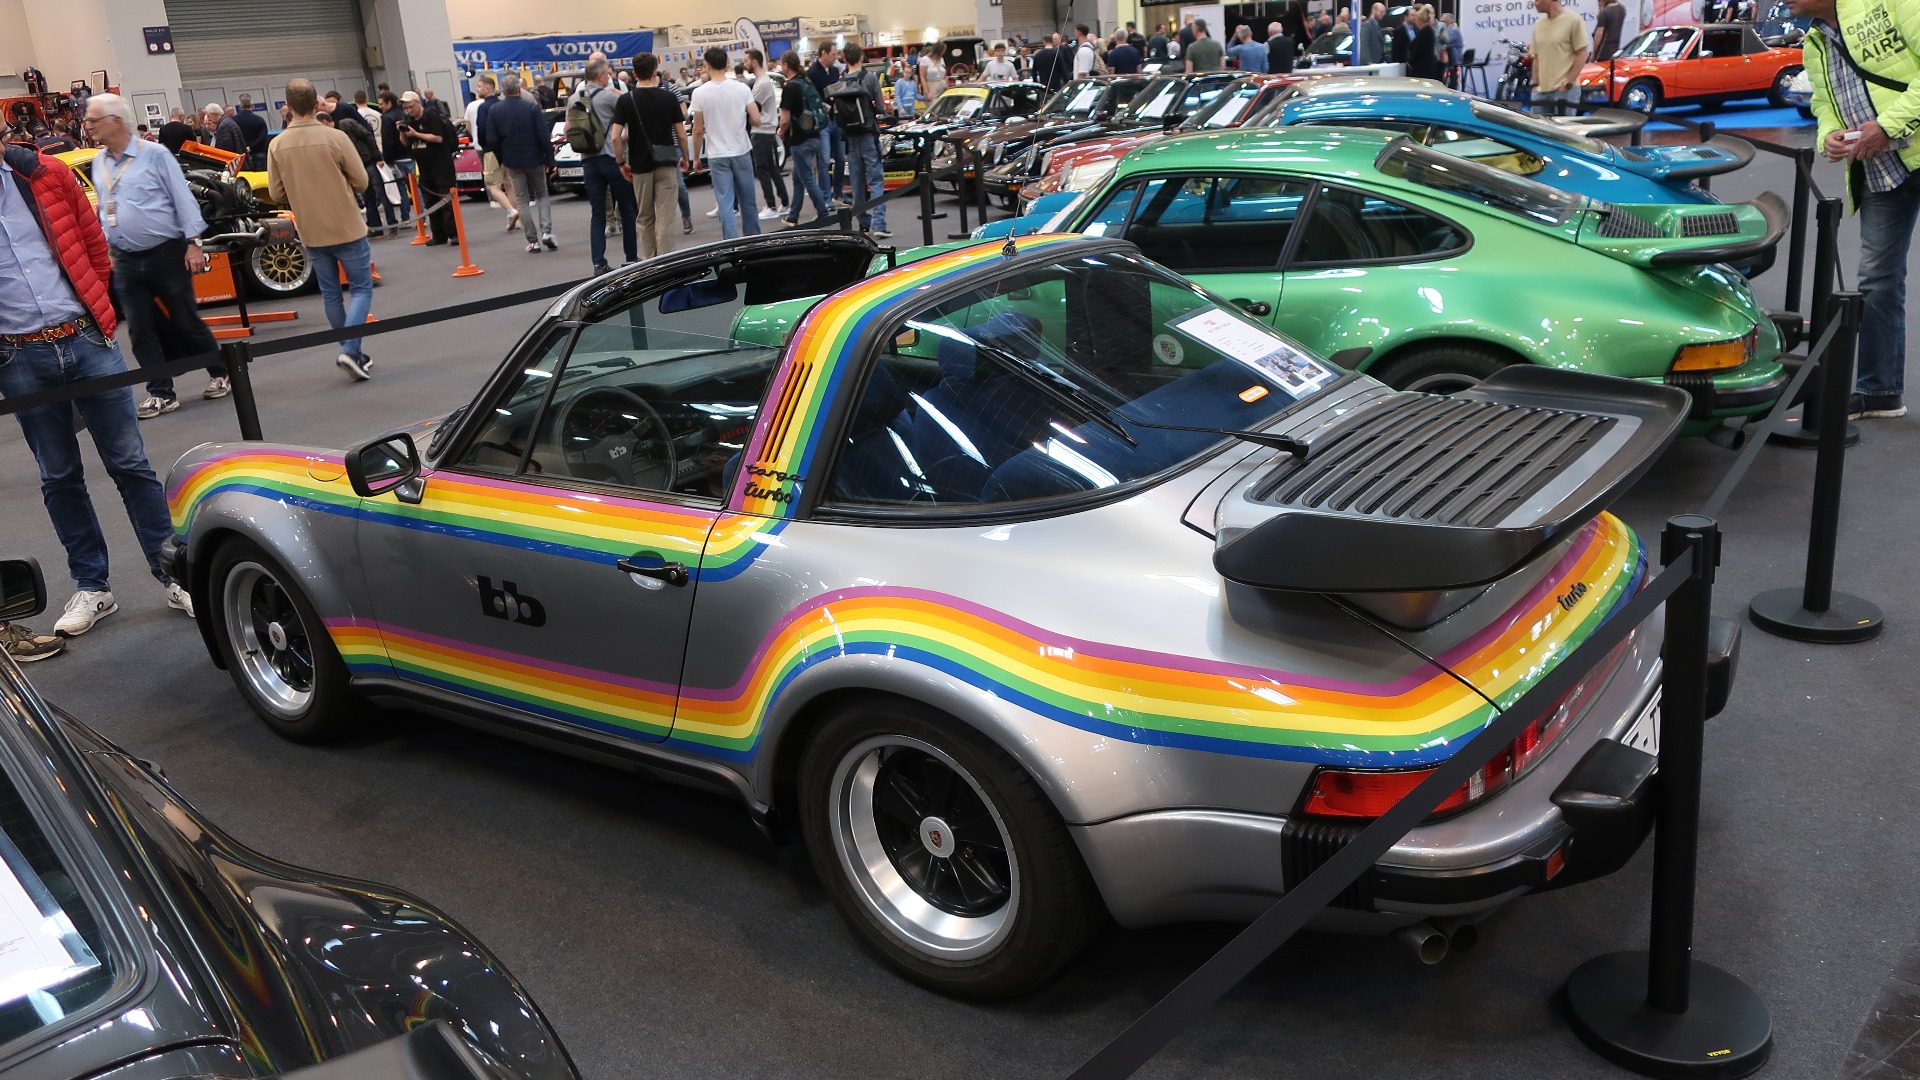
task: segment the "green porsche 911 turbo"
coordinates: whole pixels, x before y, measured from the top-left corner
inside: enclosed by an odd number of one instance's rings
[[[1776,195],[1740,205],[1615,205],[1569,193],[1426,147],[1395,133],[1357,129],[1285,128],[1201,133],[1156,142],[1127,155],[1104,185],[1061,214],[1047,230],[1126,238],[1152,259],[1198,281],[1321,355],[1401,389],[1447,392],[1471,385],[1509,365],[1526,363],[1662,382],[1690,392],[1692,431],[1768,408],[1786,384],[1780,333],[1743,278],[1722,264],[1767,252],[1777,243],[1789,216]]]

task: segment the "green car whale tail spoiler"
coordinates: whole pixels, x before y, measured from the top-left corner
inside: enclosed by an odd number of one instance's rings
[[[1418,393],[1385,394],[1299,435],[1310,445],[1305,457],[1287,457],[1253,474],[1225,496],[1216,512],[1215,568],[1230,581],[1263,589],[1324,593],[1419,593],[1476,587],[1499,580],[1574,533],[1635,482],[1677,434],[1689,409],[1689,397],[1676,387],[1520,364],[1502,370],[1469,391],[1447,396]]]
[[[1582,246],[1646,268],[1678,267],[1742,261],[1770,256],[1792,220],[1787,203],[1770,191],[1745,204],[1638,205],[1630,207],[1593,201],[1581,226],[1578,241]]]

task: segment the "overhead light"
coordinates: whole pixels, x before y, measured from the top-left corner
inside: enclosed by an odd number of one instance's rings
[[[941,36],[938,27],[929,25],[923,32],[924,33],[923,42],[929,43],[938,41]]]

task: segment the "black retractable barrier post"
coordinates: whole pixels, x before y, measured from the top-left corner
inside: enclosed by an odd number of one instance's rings
[[[965,167],[967,156],[967,149],[961,142],[953,141],[954,151],[954,173],[958,211],[958,231],[949,234],[949,239],[959,240],[971,238],[971,230],[968,224],[968,202],[965,184]]]
[[[1805,148],[1796,155],[1796,174],[1791,206],[1792,210],[1785,292],[1785,310],[1796,312],[1807,310],[1801,307],[1806,249],[1806,241],[1812,184],[1810,170],[1813,159],[1813,149]],[[1812,336],[1807,340],[1818,340]]]
[[[1817,341],[1824,332],[1835,310],[1832,300],[1838,265],[1838,234],[1845,209],[1839,198],[1822,197],[1815,210],[1816,232],[1808,340]],[[1827,381],[1823,374],[1808,381],[1801,411],[1801,420],[1798,430],[1775,431],[1769,440],[1796,448],[1814,448],[1820,445],[1820,430],[1827,417],[1820,401]],[[1848,422],[1844,408],[1837,419],[1845,434],[1845,446],[1856,445],[1859,438],[1858,427]],[[1834,357],[1838,349],[1830,349],[1827,356]]]
[[[248,441],[262,441],[263,437],[250,375],[251,351],[247,341],[224,342],[220,347],[223,365],[227,368],[241,439]]]
[[[1844,292],[1831,297],[1843,323],[1823,361],[1824,385],[1818,404],[1823,413],[1815,469],[1814,492],[1804,587],[1782,588],[1761,593],[1750,602],[1749,617],[1761,630],[1794,640],[1818,643],[1851,643],[1872,639],[1884,629],[1881,610],[1868,600],[1832,589],[1846,452],[1847,404],[1852,387],[1855,353],[1864,305],[1864,293]],[[1816,408],[1811,400],[1805,409]]]
[[[1664,641],[1651,934],[1648,950],[1606,954],[1583,963],[1569,978],[1566,991],[1570,1019],[1577,1034],[1598,1053],[1625,1068],[1652,1077],[1744,1077],[1762,1067],[1772,1044],[1770,1016],[1759,996],[1736,977],[1691,956],[1704,727],[1708,712],[1712,588],[1722,537],[1713,518],[1689,514],[1671,518],[1662,536],[1662,561],[1691,560],[1691,575],[1666,603]]]
[[[1716,124],[1712,121],[1703,121],[1697,126],[1698,142],[1705,143],[1713,138],[1717,130]],[[1698,183],[1702,190],[1711,191],[1711,176],[1704,176],[1699,178]]]
[[[979,224],[984,225],[988,222],[989,210],[989,199],[985,182],[986,160],[984,152],[976,148],[973,158],[973,172],[974,176],[972,189],[977,202]]]
[[[932,177],[923,156],[917,174],[924,244],[931,247],[935,242],[933,222],[936,218]]]

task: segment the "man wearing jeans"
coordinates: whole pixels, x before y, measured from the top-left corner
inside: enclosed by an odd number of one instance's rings
[[[624,254],[627,263],[638,261],[636,216],[637,206],[632,186],[623,178],[607,137],[611,131],[620,91],[612,82],[610,66],[605,56],[596,52],[585,63],[583,82],[568,103],[585,99],[599,121],[600,146],[581,155],[583,185],[590,209],[589,251],[594,275],[605,274],[610,268],[606,260],[606,217],[609,192],[614,199],[620,216]]]
[[[718,216],[724,239],[761,233],[755,197],[750,129],[759,123],[759,112],[750,89],[742,82],[731,77],[727,53],[718,47],[709,47],[704,54],[709,76],[691,95],[693,168],[705,156],[718,205]]]
[[[1555,0],[1534,0],[1533,5],[1540,17],[1533,25],[1530,53],[1533,59],[1532,109],[1536,112],[1551,112],[1557,116],[1580,102],[1579,75],[1589,56],[1591,41],[1582,18]]]
[[[330,325],[336,329],[365,324],[370,309],[372,292],[371,257],[366,228],[353,196],[367,187],[368,176],[347,135],[322,125],[316,120],[317,96],[311,81],[295,78],[286,85],[286,101],[293,119],[269,147],[268,161],[270,197],[293,210],[301,240],[311,254]],[[371,359],[362,351],[360,338],[342,340],[336,364],[356,382],[370,378]],[[348,280],[348,296],[343,306],[340,279],[343,270]]]
[[[805,78],[797,52],[791,50],[780,58],[787,74],[780,101],[779,132],[786,142],[793,165],[794,189],[786,224],[797,227],[803,211],[806,197],[810,195],[814,202],[817,217],[824,217],[828,211],[828,200],[820,178],[821,164],[824,159],[823,140],[820,131],[804,131],[798,118],[811,112],[819,100],[810,81]]]
[[[209,259],[197,243],[206,226],[177,160],[157,144],[135,139],[132,104],[121,96],[105,92],[89,98],[84,124],[103,149],[91,162],[91,179],[98,198],[97,212],[114,259],[113,288],[137,364],[151,369],[185,357],[216,355],[219,346],[199,314],[191,276],[205,270]],[[147,382],[147,395],[135,412],[143,421],[180,408],[171,377],[160,375]],[[208,364],[209,383],[202,396],[210,400],[225,397],[230,391],[226,367],[216,362]]]
[[[124,359],[111,339],[116,323],[107,285],[111,270],[107,244],[94,211],[68,167],[28,146],[8,145],[0,155],[0,395],[16,398],[127,371]],[[124,387],[15,414],[40,471],[44,504],[66,553],[77,589],[53,629],[62,637],[79,636],[118,607],[109,585],[107,544],[86,486],[75,417],[83,418],[105,467],[115,483],[152,574],[164,586],[167,606],[192,614],[190,597],[161,567],[159,555],[173,532],[162,487],[146,457],[130,388]]]
[[[886,205],[876,202],[884,193],[884,167],[878,147],[876,127],[865,127],[859,130],[844,129],[856,200],[872,203],[870,211],[859,216],[859,226],[878,239],[891,238],[886,226]],[[877,119],[881,106],[881,92],[876,75],[862,66],[863,52],[859,46],[849,45],[846,51],[848,70],[847,83],[862,90],[872,103],[873,114]]]
[[[1858,346],[1856,386],[1849,412],[1853,418],[1895,418],[1904,416],[1905,310],[1907,265],[1916,219],[1920,217],[1920,151],[1913,138],[1920,129],[1920,63],[1912,50],[1920,44],[1907,32],[1920,18],[1920,0],[1789,0],[1794,15],[1814,20],[1804,40],[1805,68],[1814,89],[1811,104],[1823,150],[1830,161],[1848,163],[1848,189],[1860,218],[1861,248],[1859,287],[1866,295]]]

